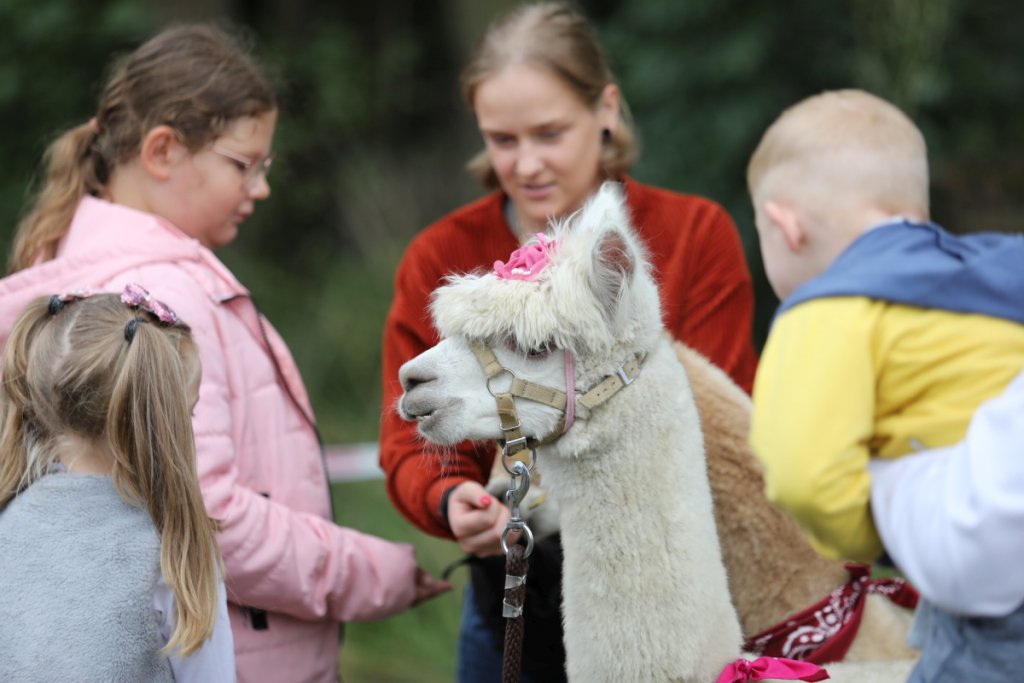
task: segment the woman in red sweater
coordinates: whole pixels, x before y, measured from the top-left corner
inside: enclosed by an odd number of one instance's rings
[[[492,24],[463,75],[463,95],[476,117],[486,147],[470,164],[470,169],[493,193],[449,214],[420,233],[409,246],[397,271],[394,297],[384,330],[381,459],[391,500],[405,517],[428,534],[455,539],[474,559],[464,607],[458,678],[463,683],[500,680],[503,625],[500,618],[504,563],[499,541],[510,512],[483,489],[495,455],[494,444],[465,444],[443,455],[426,450],[413,425],[403,422],[393,408],[402,391],[397,376],[400,366],[439,341],[428,314],[429,296],[448,274],[490,267],[544,228],[549,220],[573,213],[605,179],[622,181],[635,228],[647,246],[660,287],[665,325],[676,337],[710,358],[749,393],[757,361],[750,337],[754,293],[735,225],[721,206],[701,197],[683,195],[639,184],[625,175],[636,155],[627,108],[586,19],[560,3],[529,4]],[[530,561],[523,661],[524,681],[564,681],[560,617],[560,546],[557,538],[537,544]]]

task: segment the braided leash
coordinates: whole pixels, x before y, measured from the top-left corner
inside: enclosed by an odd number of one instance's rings
[[[511,514],[501,538],[501,545],[506,557],[506,572],[503,607],[503,617],[507,619],[504,646],[503,671],[503,683],[519,683],[520,679],[524,626],[523,610],[525,599],[525,587],[528,568],[528,558],[535,546],[532,532],[520,516],[520,504],[530,488],[530,471],[535,461],[535,452],[531,451],[532,458],[529,465],[519,460],[508,464],[506,452],[502,454],[503,464],[511,476],[510,487],[505,496]],[[508,544],[510,532],[519,532],[521,536],[516,543]]]
[[[528,563],[524,546],[516,543],[509,550],[507,556],[503,614],[507,618],[505,635],[502,679],[503,683],[519,683],[520,677],[524,631],[523,607],[525,598],[525,585]]]

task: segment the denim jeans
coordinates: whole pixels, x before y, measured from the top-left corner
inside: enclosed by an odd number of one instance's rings
[[[982,618],[958,616],[947,613],[922,600],[917,609],[911,636],[911,645],[923,651],[907,683],[1007,683],[1024,680],[1024,605],[1008,616],[996,618]]]
[[[473,594],[473,587],[470,583],[464,592],[461,627],[458,643],[457,683],[501,683],[504,651],[498,647],[482,616],[477,609]],[[520,683],[541,683],[523,674]]]

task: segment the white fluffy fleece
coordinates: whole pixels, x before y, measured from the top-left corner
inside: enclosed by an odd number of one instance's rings
[[[559,505],[564,553],[564,613],[568,676],[573,683],[709,683],[740,653],[741,631],[730,597],[714,521],[699,418],[685,373],[663,331],[658,294],[643,249],[631,228],[619,186],[607,183],[581,211],[553,230],[559,246],[543,275],[534,282],[502,280],[493,274],[456,276],[435,294],[431,310],[444,342],[404,365],[400,374],[405,392],[398,408],[405,419],[417,419],[422,436],[438,443],[500,438],[501,432],[486,377],[465,341],[473,338],[489,344],[500,361],[524,379],[564,389],[561,350],[538,359],[521,352],[551,345],[574,352],[576,388],[582,393],[638,353],[646,356],[638,379],[592,411],[580,410],[574,426],[561,438],[538,452],[545,483]],[[552,407],[516,400],[524,435],[545,435],[560,416]],[[501,390],[508,377],[492,379],[492,389]],[[869,677],[851,680],[901,680]]]

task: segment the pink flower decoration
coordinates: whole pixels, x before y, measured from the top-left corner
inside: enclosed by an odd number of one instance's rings
[[[550,255],[554,253],[558,242],[549,239],[542,233],[535,233],[536,240],[529,243],[512,252],[507,264],[499,260],[494,263],[494,271],[500,279],[535,281],[550,261]]]

